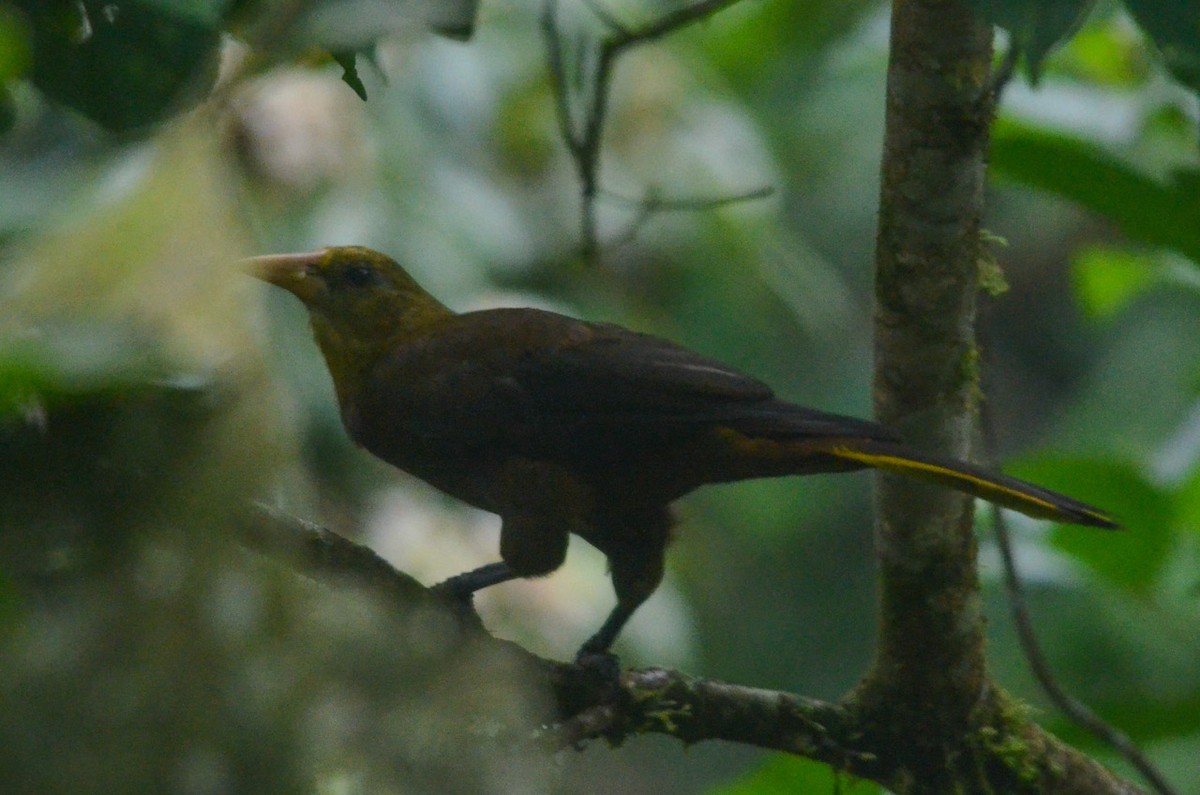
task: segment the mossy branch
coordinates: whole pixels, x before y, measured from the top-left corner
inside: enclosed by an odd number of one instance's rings
[[[834,768],[879,783],[898,793],[931,792],[925,772],[912,766],[913,727],[922,721],[880,724],[880,711],[867,708],[855,697],[829,702],[784,692],[727,683],[658,668],[624,671],[616,684],[585,666],[540,658],[513,643],[489,637],[474,612],[439,596],[388,564],[368,548],[321,527],[257,506],[233,529],[244,546],[330,588],[354,590],[401,614],[441,605],[455,620],[465,638],[498,646],[496,650],[520,656],[550,695],[553,711],[541,725],[507,727],[504,738],[522,735],[529,746],[558,750],[600,738],[614,745],[641,734],[662,734],[688,744],[717,739],[791,754],[825,762]],[[996,691],[988,691],[976,710],[980,722],[956,738],[953,770],[964,792],[1129,794],[1141,791],[1040,729]]]

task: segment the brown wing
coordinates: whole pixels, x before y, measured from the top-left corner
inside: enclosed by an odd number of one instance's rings
[[[892,433],[874,423],[803,408],[777,400],[767,385],[732,368],[657,337],[632,332],[610,324],[593,324],[541,310],[488,310],[459,316],[438,332],[402,348],[378,366],[367,388],[364,415],[377,419],[359,432],[377,440],[394,436],[388,446],[470,455],[472,451],[491,451],[562,458],[615,457],[648,444],[665,443],[718,426],[732,427],[743,434],[783,439],[826,436],[892,439]],[[357,432],[356,439],[371,449],[372,445]]]
[[[893,440],[896,435],[876,423],[801,407],[777,399],[768,385],[737,370],[668,341],[607,324],[586,324],[589,334],[552,350],[538,350],[523,363],[517,378],[536,408],[541,422],[604,426],[606,431],[619,433],[619,427],[691,430],[719,425],[729,427],[748,435],[780,439],[814,437],[858,437]]]

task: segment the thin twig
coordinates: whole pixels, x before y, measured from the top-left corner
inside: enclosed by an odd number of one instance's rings
[[[612,73],[618,58],[629,49],[658,39],[683,27],[707,18],[740,0],[705,0],[679,9],[638,27],[625,26],[595,0],[588,0],[587,6],[610,32],[600,41],[590,85],[578,120],[572,109],[567,85],[565,61],[557,19],[557,0],[545,0],[541,21],[542,33],[546,40],[548,65],[560,133],[574,162],[580,183],[581,202],[580,215],[582,256],[589,261],[595,260],[599,245],[595,204],[599,190],[599,157],[611,90]]]
[[[631,35],[629,27],[621,22],[597,0],[584,0],[584,5],[604,24],[615,34],[622,37],[627,37]]]
[[[611,203],[626,206],[636,211],[634,216],[623,233],[617,236],[608,244],[610,248],[617,249],[634,240],[651,218],[660,213],[675,212],[708,211],[734,204],[770,197],[775,192],[772,186],[765,186],[742,193],[720,197],[674,198],[660,198],[654,191],[650,191],[641,199],[625,196],[601,189],[596,197]]]
[[[999,65],[993,70],[983,88],[983,96],[990,96],[990,100],[994,106],[998,106],[1003,92],[1015,74],[1015,70],[1021,54],[1021,49],[1015,41],[1010,41],[1009,46]]]
[[[628,31],[623,35],[619,35],[611,40],[611,45],[614,49],[621,50],[656,40],[681,28],[709,17],[740,1],[738,0],[702,0],[692,5],[682,7],[642,26]]]
[[[1008,523],[1002,510],[991,505],[995,533],[1003,564],[1005,585],[1013,618],[1023,653],[1034,675],[1045,694],[1070,720],[1111,746],[1139,771],[1151,788],[1162,795],[1176,795],[1174,790],[1140,748],[1124,733],[1101,718],[1082,702],[1066,692],[1051,669],[1033,625],[1020,576],[1017,570]],[[985,444],[994,449],[994,434],[989,412],[985,402],[981,415]]]
[[[773,186],[764,186],[739,193],[715,197],[662,198],[652,192],[640,199],[623,195],[603,189],[598,192],[598,197],[610,202],[638,209],[648,207],[653,212],[681,212],[717,209],[730,205],[769,197],[775,193]]]
[[[571,107],[564,56],[557,23],[557,0],[546,0],[541,19],[541,28],[546,42],[549,68],[557,118],[560,133],[576,167],[581,186],[582,201],[580,218],[583,255],[588,260],[594,258],[597,241],[594,206],[599,139],[608,88],[608,68],[602,48],[597,65],[590,106],[583,115],[585,122],[583,129],[579,130]]]
[[[546,0],[540,20],[541,29],[546,41],[548,65],[552,86],[552,92],[555,103],[556,119],[564,142],[574,158],[578,157],[577,149],[580,144],[574,128],[573,117],[569,99],[570,93],[567,87],[565,61],[558,29],[556,0]]]
[[[1151,787],[1161,795],[1175,795],[1175,791],[1144,753],[1127,735],[1101,718],[1086,705],[1065,691],[1050,668],[1033,627],[1014,557],[1007,521],[999,508],[992,506],[995,531],[1003,562],[1006,587],[1013,617],[1024,654],[1032,671],[1046,695],[1068,718],[1112,747],[1137,769]]]

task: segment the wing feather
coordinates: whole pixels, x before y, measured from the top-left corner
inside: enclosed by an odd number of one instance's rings
[[[747,435],[780,439],[822,437],[894,438],[893,434],[875,423],[809,409],[778,400],[768,385],[735,369],[663,339],[607,324],[589,323],[546,311],[501,309],[458,315],[445,330],[403,347],[377,367],[367,389],[371,394],[362,436],[396,451],[420,447],[565,453],[587,455],[588,448],[603,449],[608,457],[621,451],[725,425]]]

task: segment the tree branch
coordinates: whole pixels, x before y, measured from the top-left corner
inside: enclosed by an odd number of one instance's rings
[[[663,734],[691,744],[706,740],[720,740],[790,753],[820,761],[859,777],[874,780],[899,793],[931,790],[915,789],[903,744],[895,742],[854,699],[832,703],[793,694],[726,683],[657,668],[624,671],[617,684],[587,667],[540,658],[512,643],[489,637],[473,611],[428,590],[366,548],[316,525],[256,506],[235,529],[242,545],[331,588],[357,588],[403,615],[417,608],[442,607],[456,618],[462,631],[480,642],[494,643],[523,658],[551,694],[556,715],[546,717],[549,726],[510,727],[506,735],[523,734],[532,746],[555,751],[599,738],[615,745],[640,734]],[[1084,795],[1137,793],[1098,764],[1024,721],[1015,735],[1002,726],[985,727],[958,739],[959,752],[972,769],[996,768],[986,781],[998,792],[1015,793],[1055,792]]]
[[[349,582],[379,595],[388,605],[409,608],[418,604],[430,604],[435,600],[426,587],[411,577],[398,571],[368,547],[353,542],[323,527],[288,515],[261,504],[255,504],[236,529],[239,543],[257,553],[270,558],[315,581],[342,587]]]

